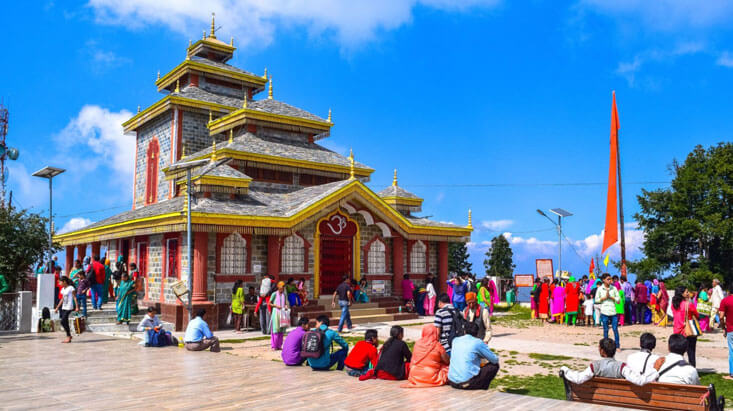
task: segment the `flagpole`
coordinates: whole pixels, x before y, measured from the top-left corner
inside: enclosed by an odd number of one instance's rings
[[[616,142],[617,154],[616,152],[617,164],[618,188],[619,201],[620,223],[620,237],[621,260],[622,266],[625,264],[626,258],[625,237],[624,228],[623,199],[622,192],[621,173],[620,152],[618,135],[618,131],[616,134]],[[615,90],[614,92],[614,98],[615,96]]]

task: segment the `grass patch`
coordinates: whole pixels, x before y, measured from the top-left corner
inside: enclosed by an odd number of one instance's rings
[[[234,344],[243,343],[249,341],[271,340],[271,336],[259,336],[257,337],[241,339],[226,339],[220,340],[220,343],[225,343]]]
[[[280,363],[284,362],[280,359],[271,359],[271,361],[276,362],[282,362]]]
[[[700,373],[700,377],[701,385],[706,386],[710,384],[714,384],[717,396],[724,396],[728,403],[732,397],[733,399],[733,384],[729,381],[722,378],[727,374],[704,373]]]
[[[496,387],[500,391],[509,393],[561,400],[565,399],[564,387],[560,377],[553,375],[515,376],[510,375],[497,378],[492,382],[492,386]]]
[[[531,309],[517,305],[515,305],[505,311],[508,315],[496,316],[492,316],[492,324],[513,328],[527,328],[532,324],[531,315]]]
[[[417,326],[421,326],[426,324],[430,324],[430,322],[419,322],[421,323],[416,323],[400,324],[400,326],[405,327]]]
[[[579,343],[574,343],[574,345],[579,346],[590,346],[590,344],[589,343],[581,342]]]
[[[363,336],[359,337],[349,336],[342,336],[342,337],[352,348],[357,342],[365,340]],[[414,347],[415,342],[414,341],[404,340],[410,350],[412,351]],[[387,340],[380,340],[379,342],[380,346]],[[334,344],[334,349],[338,349],[338,348],[337,344]]]
[[[509,354],[513,356],[518,354],[518,351],[511,350],[513,351],[509,351]]]
[[[700,342],[712,342],[712,340],[711,339],[703,338],[698,338],[697,341]]]
[[[572,357],[565,356],[559,355],[555,355],[536,353],[530,353],[529,356],[530,358],[541,361],[562,361],[571,360],[574,358]]]

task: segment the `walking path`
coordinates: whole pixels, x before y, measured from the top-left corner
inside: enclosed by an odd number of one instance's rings
[[[230,355],[225,351],[219,354],[204,352],[188,352],[178,347],[143,348],[133,341],[86,333],[69,344],[60,344],[60,333],[41,335],[31,334],[0,337],[0,406],[4,409],[126,409],[155,408],[175,410],[196,409],[308,409],[323,408],[360,409],[455,409],[463,406],[510,409],[598,410],[604,407],[503,393],[494,390],[466,392],[446,387],[426,389],[400,389],[399,383],[379,380],[360,382],[339,372],[313,372],[307,367],[288,368],[277,362]]]

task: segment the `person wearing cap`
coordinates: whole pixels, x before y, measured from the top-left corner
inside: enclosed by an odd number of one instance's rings
[[[467,307],[464,309],[462,314],[466,321],[477,324],[478,330],[478,334],[475,336],[488,345],[492,335],[490,316],[489,310],[478,304],[476,293],[472,292],[467,292],[465,296]]]
[[[283,335],[290,321],[289,317],[289,305],[287,293],[285,290],[285,284],[282,280],[277,283],[277,290],[272,293],[268,302],[268,307],[271,311],[270,327],[271,341],[271,349],[274,351],[281,350],[283,345]]]

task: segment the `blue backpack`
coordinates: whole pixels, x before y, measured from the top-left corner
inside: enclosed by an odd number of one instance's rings
[[[148,331],[149,342],[149,346],[154,347],[164,347],[170,344],[167,332],[163,329],[157,332],[152,329]]]

